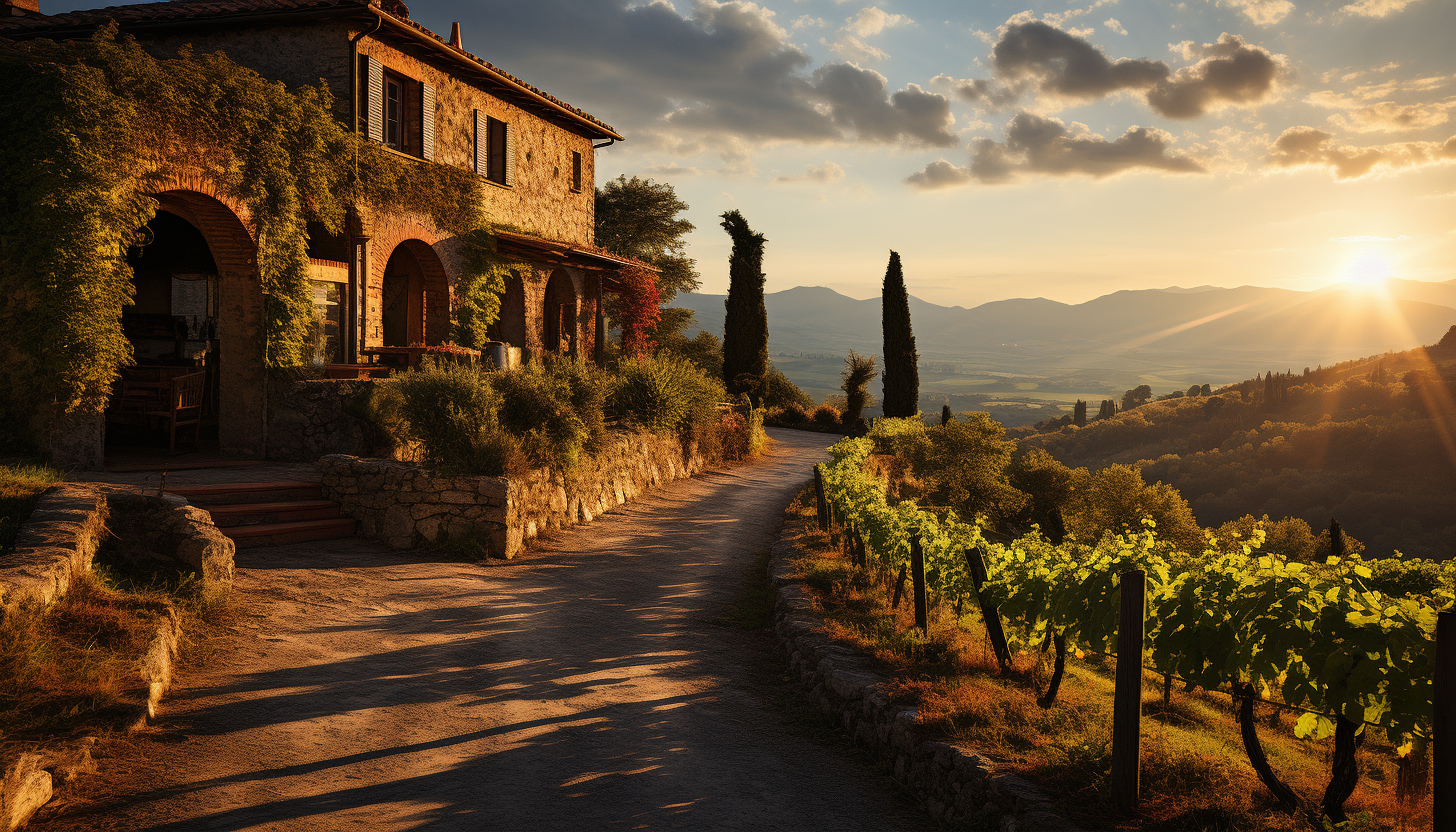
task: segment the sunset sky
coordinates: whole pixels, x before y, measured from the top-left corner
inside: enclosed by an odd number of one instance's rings
[[[1447,0],[1186,0],[1103,0],[1074,3],[786,0],[750,3],[572,0],[482,3],[412,0],[412,17],[443,33],[460,20],[466,48],[613,124],[629,141],[598,153],[598,182],[622,173],[669,181],[692,207],[691,253],[699,260],[706,292],[725,290],[728,246],[716,215],[737,207],[767,238],[768,289],[823,284],[859,298],[877,294],[889,248],[901,252],[912,293],[937,303],[968,305],[1023,295],[1078,301],[1121,288],[1254,284],[1310,289],[1343,279],[1394,276],[1423,280],[1456,279],[1456,60],[1456,4]]]
[[[1343,280],[1456,279],[1456,11],[1452,0],[1131,0],[1038,3],[929,0],[769,0],[760,4],[703,0],[534,0],[530,2],[409,1],[412,17],[442,34],[460,20],[465,48],[614,125],[629,141],[598,153],[597,182],[625,173],[671,182],[692,209],[691,255],[698,258],[706,292],[725,291],[728,244],[716,216],[735,207],[767,238],[768,289],[823,284],[858,298],[877,294],[889,248],[901,252],[911,293],[938,303],[970,306],[1011,296],[1080,301],[1121,288],[1253,284],[1308,289]],[[46,12],[100,3],[43,3]]]

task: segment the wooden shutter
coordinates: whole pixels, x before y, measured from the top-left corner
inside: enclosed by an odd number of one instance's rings
[[[421,88],[421,158],[428,160],[433,160],[435,155],[435,114],[436,108],[434,87],[426,83],[422,83]]]
[[[506,123],[504,127],[505,137],[505,185],[512,186],[515,178],[515,131],[510,123]]]
[[[375,59],[368,57],[368,92],[368,138],[381,143],[384,141],[384,73],[383,66]]]
[[[475,172],[482,176],[488,176],[489,172],[488,138],[489,134],[487,121],[487,117],[479,109],[475,109],[473,113],[474,135],[474,158]]]

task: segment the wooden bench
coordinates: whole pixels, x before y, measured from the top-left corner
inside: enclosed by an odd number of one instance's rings
[[[147,410],[145,414],[150,422],[160,423],[166,430],[169,438],[169,450],[176,451],[178,430],[191,426],[193,433],[192,445],[199,445],[206,376],[205,372],[193,372],[188,374],[174,377],[169,380],[157,408]]]

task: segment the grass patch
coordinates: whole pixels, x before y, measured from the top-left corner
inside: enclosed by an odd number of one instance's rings
[[[179,660],[183,666],[196,666],[214,653],[217,634],[232,621],[236,612],[226,589],[206,587],[193,575],[163,568],[135,566],[120,557],[111,546],[104,546],[96,558],[93,571],[77,576],[66,594],[50,607],[28,604],[0,614],[0,758],[17,749],[37,746],[52,738],[80,734],[109,735],[136,715],[135,705],[146,702],[147,688],[140,676],[140,661],[169,609],[178,614],[183,635]]]
[[[1095,655],[1068,659],[1066,674],[1054,706],[1043,710],[1035,701],[1050,675],[1050,658],[1034,650],[1014,654],[1012,672],[1001,675],[974,604],[957,613],[952,604],[931,602],[928,635],[914,628],[912,599],[904,597],[898,609],[890,609],[893,576],[851,566],[834,538],[815,529],[813,492],[806,488],[788,508],[790,528],[798,527],[796,572],[810,588],[828,635],[865,651],[877,660],[899,699],[916,703],[928,734],[972,747],[1044,788],[1068,819],[1087,828],[1145,830],[1308,830],[1308,822],[1282,814],[1247,762],[1231,698],[1221,693],[1173,691],[1165,707],[1161,675],[1145,674],[1141,751],[1141,806],[1137,816],[1121,815],[1112,804],[1109,784],[1114,660]],[[1430,826],[1431,796],[1403,804],[1396,797],[1397,762],[1383,731],[1371,730],[1360,751],[1361,783],[1346,804],[1350,830],[1426,829]],[[1301,741],[1292,735],[1292,714],[1273,714],[1260,706],[1260,736],[1274,769],[1306,800],[1317,802],[1328,780],[1332,741]]]
[[[0,465],[0,556],[7,554],[10,550],[21,526],[33,511],[40,493],[60,479],[60,472],[46,466],[18,463]]]

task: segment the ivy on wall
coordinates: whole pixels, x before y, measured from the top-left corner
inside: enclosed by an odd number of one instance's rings
[[[217,53],[156,58],[111,24],[86,41],[0,43],[0,148],[0,291],[0,389],[0,419],[13,426],[38,428],[62,413],[102,411],[119,367],[131,362],[131,348],[121,330],[121,312],[133,293],[126,249],[142,238],[158,204],[146,194],[173,173],[201,172],[223,196],[245,207],[257,247],[257,264],[263,292],[268,367],[287,368],[304,363],[312,308],[305,224],[314,219],[333,234],[341,233],[349,206],[422,214],[464,245],[464,272],[457,287],[462,310],[456,321],[457,339],[479,341],[496,316],[510,263],[497,255],[474,173],[445,165],[399,158],[348,130],[333,114],[333,97],[323,85],[290,90]]]

